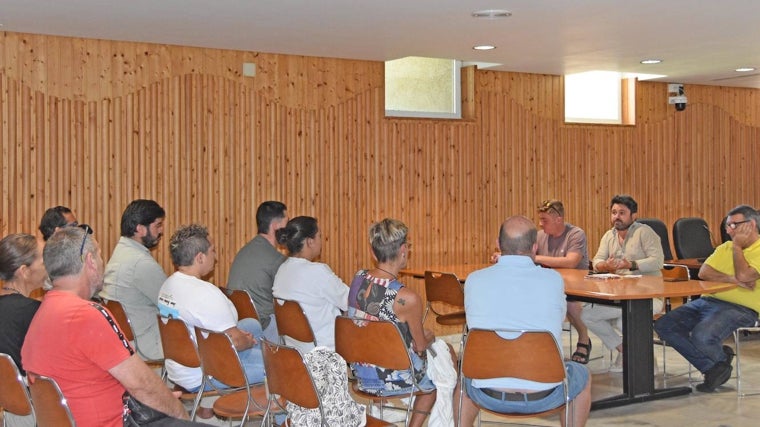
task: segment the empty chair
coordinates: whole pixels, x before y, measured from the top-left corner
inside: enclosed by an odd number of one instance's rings
[[[669,282],[690,280],[690,273],[688,268],[685,265],[671,264],[666,263],[661,270],[661,273],[664,281]],[[662,345],[663,373],[663,377],[667,377],[667,365],[666,350],[667,344],[662,340],[658,339],[653,342]],[[664,302],[664,314],[668,313],[672,307],[671,300],[668,296]],[[663,313],[657,313],[653,315],[653,320],[656,320],[662,317]],[[687,302],[691,297],[683,297],[683,303]]]
[[[157,317],[164,355],[166,360],[171,360],[184,366],[194,368],[201,368],[200,361],[195,344],[189,331],[183,321],[179,319],[167,318],[157,314]],[[204,391],[202,387],[196,392],[189,392],[183,389],[180,399],[193,401],[193,405],[191,411],[191,420],[195,420],[197,410],[199,406],[202,397],[209,396],[218,395],[218,391],[214,390]]]
[[[436,316],[436,323],[447,326],[454,325],[466,325],[466,319],[464,309],[464,295],[463,288],[461,283],[455,274],[429,271],[425,271],[425,283],[426,299],[427,303],[423,321],[431,310]],[[455,310],[447,313],[436,310],[436,305],[446,305]]]
[[[195,327],[195,332],[199,357],[203,373],[203,380],[200,388],[202,391],[212,378],[221,382],[232,388],[228,390],[218,390],[221,395],[212,405],[216,416],[234,418],[242,417],[240,427],[244,425],[246,420],[252,415],[264,415],[267,399],[266,392],[264,384],[250,385],[238,354],[230,337],[223,332],[217,332]]]
[[[711,255],[714,249],[712,244],[711,233],[707,224],[704,219],[695,217],[689,217],[687,218],[680,218],[674,222],[672,233],[676,256],[680,259],[688,259],[692,258],[699,259],[704,259]]]
[[[27,387],[14,361],[8,354],[0,353],[0,405],[4,410],[6,414],[11,413],[18,416],[28,416],[34,414]],[[3,425],[6,425],[7,415],[3,417]]]
[[[721,236],[721,243],[724,243],[733,239],[731,237],[728,233],[726,229],[726,225],[728,218],[729,217],[724,216],[721,221],[719,228]]]
[[[670,241],[668,233],[667,228],[664,222],[656,218],[641,218],[636,220],[638,222],[647,225],[654,230],[656,234],[660,237],[662,247],[665,261],[674,259],[672,253],[670,246]]]
[[[117,301],[104,299],[101,304],[110,311],[125,337],[133,346],[138,355],[142,359],[152,368],[161,368],[161,376],[163,380],[166,375],[164,367],[164,360],[147,358],[140,350],[132,328],[131,323],[121,303]]]
[[[27,373],[30,381],[29,389],[38,427],[75,427],[76,425],[67,402],[55,380],[49,377]]]
[[[274,303],[274,314],[279,334],[283,344],[290,344],[284,340],[288,337],[301,343],[312,343],[314,347],[318,345],[314,333],[308,320],[299,303],[295,301],[275,298]],[[309,349],[302,346],[298,345],[304,351]]]
[[[222,287],[221,289],[234,305],[238,314],[239,319],[249,318],[258,319],[259,318],[253,301],[249,293],[245,290],[236,290]]]
[[[490,412],[499,416],[523,418],[552,413],[564,410],[569,425],[572,419],[569,414],[570,402],[568,394],[568,383],[563,358],[558,344],[551,333],[547,331],[497,331],[520,335],[514,338],[502,338],[495,330],[471,329],[466,338],[460,368],[460,376],[463,385],[465,378],[474,379],[484,379],[508,377],[546,383],[563,383],[565,404],[543,412],[529,414]],[[462,398],[459,403],[461,410]],[[465,392],[462,385],[461,392]]]
[[[366,363],[394,371],[413,371],[413,364],[401,333],[398,328],[393,322],[381,320],[375,321],[371,320],[355,319],[345,316],[338,316],[335,322],[336,350],[348,363]],[[358,382],[353,384],[353,392],[359,396],[375,401],[379,401],[382,415],[382,409],[388,396],[365,393],[359,388]],[[435,390],[421,390],[414,375],[410,375],[414,386],[407,397],[411,399],[415,394],[426,394]],[[409,424],[412,408],[410,404],[406,411],[405,425]],[[403,397],[397,394],[390,397],[395,398]]]
[[[760,391],[757,390],[749,392],[743,390],[742,386],[741,375],[740,336],[745,335],[751,332],[760,332],[760,320],[756,321],[754,326],[750,327],[741,327],[735,330],[733,333],[735,345],[735,351],[736,383],[736,388],[738,397],[742,397],[760,394]]]
[[[318,410],[321,426],[330,427],[328,415],[337,416],[345,416],[336,408],[326,414],[323,399],[330,399],[326,394],[326,390],[318,390],[317,385],[300,352],[296,348],[263,341],[262,350],[267,375],[266,384],[270,399],[268,408],[264,418],[266,421],[269,411],[278,403],[276,397],[278,396],[302,408]],[[367,415],[367,426],[393,426],[393,425]],[[346,377],[344,375],[346,390],[346,395],[348,394]],[[325,367],[325,373],[334,372]],[[334,424],[340,420],[332,420]]]

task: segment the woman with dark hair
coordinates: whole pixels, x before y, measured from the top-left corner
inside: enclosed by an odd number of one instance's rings
[[[43,286],[47,276],[42,257],[43,244],[30,234],[11,234],[0,240],[0,278],[3,282],[0,291],[0,352],[9,354],[23,374],[20,352],[28,329],[32,319],[41,303],[29,297],[30,292]],[[34,426],[34,417],[30,415],[25,417],[18,416],[5,412],[7,426]]]
[[[290,257],[280,266],[274,279],[273,296],[277,298],[297,301],[301,306],[314,332],[317,344],[334,350],[335,346],[334,329],[335,317],[347,309],[348,286],[326,264],[313,261],[321,256],[322,236],[314,217],[300,216],[290,220],[285,227],[276,231],[277,242],[286,246]],[[311,347],[290,341],[301,350],[308,351]]]
[[[408,228],[402,221],[387,218],[370,226],[369,241],[376,264],[376,268],[358,271],[350,285],[349,302],[349,315],[370,320],[388,320],[396,323],[403,336],[414,366],[414,372],[402,371],[392,371],[371,365],[357,364],[352,365],[360,389],[369,393],[388,396],[408,394],[413,386],[412,374],[421,389],[428,391],[436,388],[426,373],[427,363],[426,350],[433,342],[435,338],[432,331],[423,328],[422,310],[423,304],[421,297],[398,281],[398,272],[406,266],[411,245],[407,240]],[[421,426],[436,400],[436,392],[417,395],[414,400],[414,411],[409,426]]]

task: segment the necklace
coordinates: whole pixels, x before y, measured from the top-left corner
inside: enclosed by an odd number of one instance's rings
[[[382,268],[378,267],[376,267],[377,269],[386,273],[390,275],[394,280],[398,280],[398,276]]]
[[[1,288],[4,290],[10,291],[17,294],[21,294],[18,290],[13,288],[7,287],[6,288],[5,286]]]

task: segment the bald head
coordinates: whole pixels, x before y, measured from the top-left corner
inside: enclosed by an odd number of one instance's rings
[[[537,229],[531,220],[524,216],[512,216],[505,220],[500,229],[499,238],[499,245],[503,255],[521,255],[530,256],[534,255],[534,251],[537,235]]]

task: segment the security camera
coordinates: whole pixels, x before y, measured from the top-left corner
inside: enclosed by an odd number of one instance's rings
[[[668,104],[674,104],[677,111],[681,111],[685,110],[688,100],[684,93],[683,84],[668,84]]]

